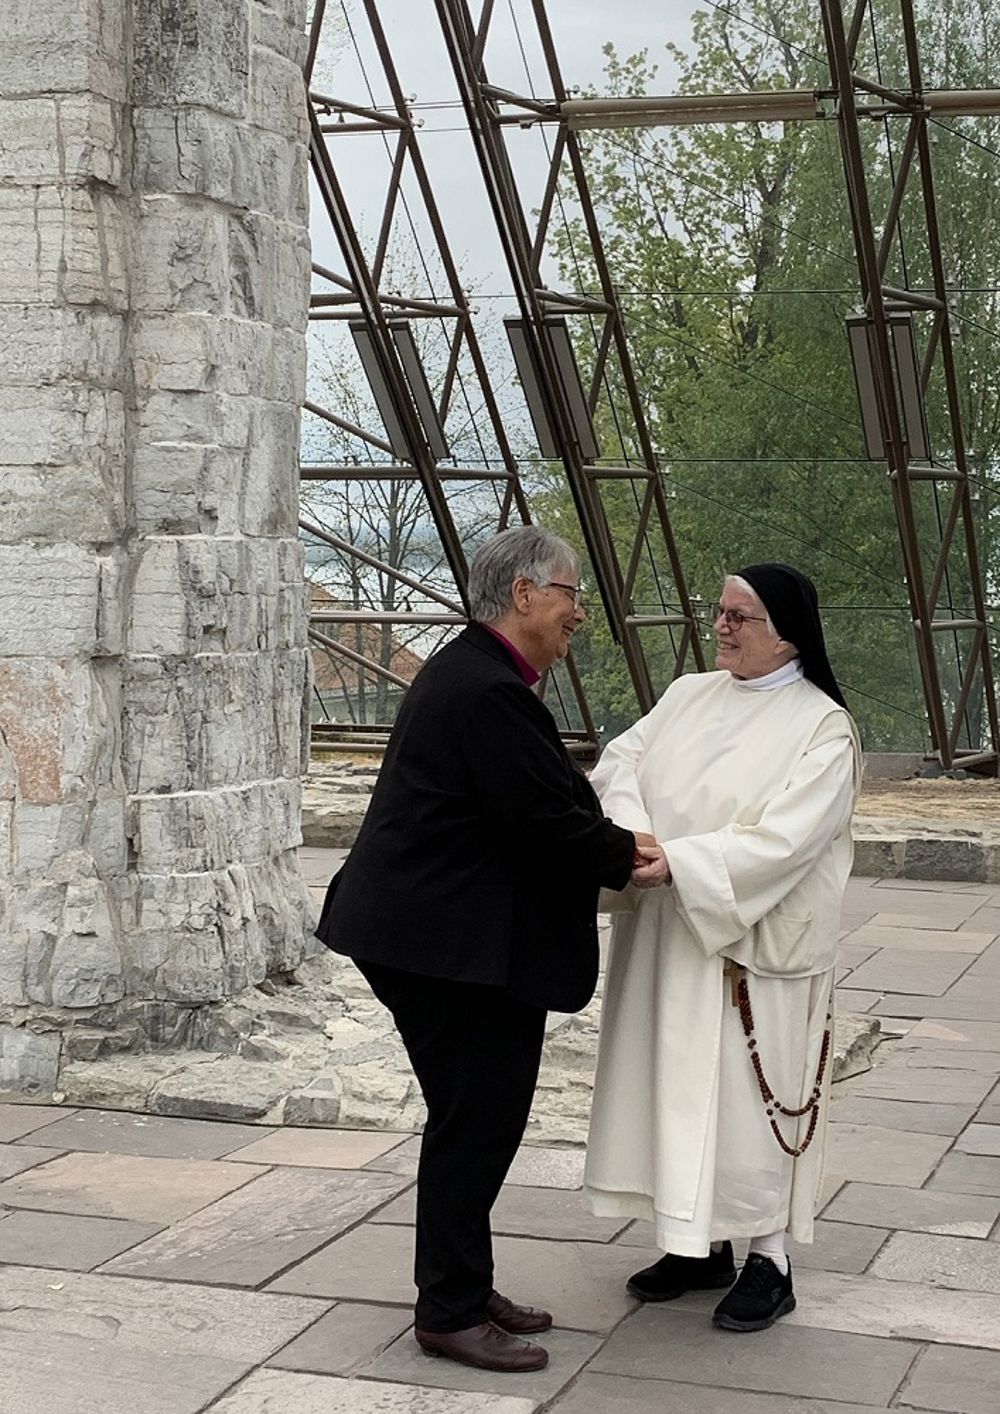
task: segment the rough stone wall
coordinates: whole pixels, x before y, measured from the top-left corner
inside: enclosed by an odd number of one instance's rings
[[[306,895],[295,863],[307,669],[305,602],[296,533],[298,412],[303,394],[309,263],[303,63],[305,0],[41,0],[9,9],[0,46],[0,987],[0,1090],[54,1089],[68,1023],[99,1019],[109,1026],[156,1003],[189,1006],[229,996],[303,956]]]

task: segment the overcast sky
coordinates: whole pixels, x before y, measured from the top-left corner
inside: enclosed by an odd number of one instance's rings
[[[497,242],[483,184],[470,141],[462,130],[463,116],[432,0],[383,0],[380,12],[405,92],[415,97],[415,110],[423,121],[419,137],[450,241],[468,287],[475,292],[510,289]],[[603,83],[603,45],[611,41],[623,56],[645,48],[660,67],[658,92],[674,88],[675,71],[664,44],[687,44],[696,0],[549,0],[547,8],[567,86],[601,87]],[[348,0],[346,10],[354,37],[344,31],[341,0],[329,0],[332,38],[318,64],[313,87],[359,103],[369,103],[368,82],[378,104],[389,98],[361,4]],[[486,61],[490,81],[517,92],[530,92],[529,75],[539,96],[551,95],[530,0],[497,0]],[[330,145],[357,223],[369,234],[377,230],[391,162],[381,138],[373,135],[343,136]],[[512,132],[509,147],[524,201],[530,207],[538,204],[546,175],[545,141],[540,129]],[[337,263],[315,197],[313,235],[316,260]],[[526,53],[522,58],[512,12]]]
[[[532,439],[502,319],[518,309],[432,0],[380,0],[379,11],[402,85],[421,124],[418,138],[452,253],[473,308],[475,326],[508,437],[523,449]],[[612,42],[622,57],[647,49],[649,62],[660,66],[654,90],[665,94],[675,89],[676,71],[665,44],[688,45],[696,0],[548,0],[547,9],[567,89],[605,90],[603,45]],[[360,0],[328,0],[325,40],[313,77],[313,90],[366,106],[389,104],[390,94]],[[378,233],[395,149],[379,133],[333,135],[327,145],[370,260]],[[551,88],[530,0],[497,0],[485,60],[490,81],[517,93],[551,97]],[[325,320],[310,324],[309,395],[325,405],[346,382],[357,401],[351,417],[365,425],[381,425],[346,324]],[[434,254],[436,245],[416,183],[410,177],[403,184],[409,210],[399,210],[390,250],[402,252],[403,274],[395,281],[389,268],[381,283],[383,291],[447,298],[447,288]],[[507,145],[521,197],[528,214],[540,204],[548,171],[546,148],[552,129],[508,129]],[[474,458],[473,434],[480,454],[497,456],[479,410],[480,397],[464,357],[449,424],[452,450],[464,458]],[[313,260],[346,275],[346,269],[316,189],[312,193]],[[430,378],[438,386],[447,363],[446,328],[425,320],[417,332]],[[561,282],[553,259],[542,262],[543,281],[556,289]],[[425,257],[431,276],[429,285],[418,266]],[[306,419],[305,459],[313,458]],[[316,277],[315,289],[330,290],[328,283]],[[483,0],[473,0],[472,8],[478,15]],[[411,217],[420,245],[408,229]]]

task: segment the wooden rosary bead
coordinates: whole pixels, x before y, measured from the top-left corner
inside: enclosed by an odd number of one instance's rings
[[[782,1150],[794,1159],[804,1153],[812,1142],[817,1127],[823,1083],[832,1041],[832,1013],[828,1011],[814,1086],[806,1104],[799,1108],[786,1107],[778,1101],[765,1078],[755,1035],[755,1025],[746,975],[739,977],[737,991],[738,1009],[756,1079],[773,1134]],[[775,1111],[789,1118],[801,1118],[808,1114],[809,1118],[806,1135],[800,1146],[796,1148],[789,1145],[782,1135],[774,1118]]]

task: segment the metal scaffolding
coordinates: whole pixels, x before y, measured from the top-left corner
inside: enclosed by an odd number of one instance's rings
[[[860,283],[861,308],[847,323],[870,456],[885,463],[899,530],[909,610],[920,668],[933,757],[944,770],[960,766],[996,774],[1000,741],[983,588],[956,370],[927,124],[933,117],[1000,113],[1000,90],[924,91],[912,0],[899,0],[907,67],[906,84],[892,88],[858,71],[857,50],[868,1],[819,0],[829,71],[829,85],[813,90],[605,99],[568,97],[543,0],[530,0],[552,97],[514,93],[490,83],[487,70],[495,4],[485,0],[475,20],[466,0],[433,0],[517,300],[518,319],[505,321],[542,454],[562,463],[611,633],[621,645],[641,709],[646,711],[656,697],[642,630],[667,627],[673,640],[673,672],[705,665],[672,525],[658,456],[651,439],[632,363],[624,318],[607,261],[576,134],[589,129],[711,123],[829,121],[837,126]],[[343,293],[315,298],[314,317],[361,318],[390,406],[383,414],[387,436],[350,429],[399,462],[391,471],[421,480],[464,607],[465,558],[442,488],[454,471],[434,455],[394,324],[400,315],[454,320],[456,352],[463,339],[471,351],[494,434],[503,450],[503,471],[463,473],[497,478],[504,488],[503,514],[527,519],[527,502],[505,434],[417,144],[413,123],[379,24],[376,0],[363,1],[393,98],[390,113],[312,93],[313,169],[348,267],[346,278],[321,270]],[[379,275],[403,166],[413,164],[448,275],[450,304],[438,306],[379,293]],[[366,266],[328,154],[332,135],[365,129],[385,130],[398,144],[375,263]],[[583,220],[586,267],[596,274],[596,293],[546,288],[542,273],[554,208],[564,189]],[[931,293],[898,288],[885,281],[904,198],[912,186],[920,193],[923,247],[932,277]],[[537,125],[552,129],[548,175],[540,208],[532,215],[521,200],[507,146],[508,130]],[[899,125],[902,140],[893,189],[881,219],[876,218],[863,125],[874,120]],[[629,421],[618,467],[598,455],[592,420],[610,375],[624,396]],[[603,498],[607,486],[626,482],[635,492],[636,514],[626,543],[618,543]],[[567,321],[583,318],[595,333],[588,387],[580,387]],[[923,407],[931,384],[944,392],[949,445],[930,447]],[[654,613],[635,613],[636,580],[649,565],[662,602]],[[972,699],[983,705],[982,742],[962,737]],[[371,468],[305,468],[304,476],[372,475]],[[317,4],[310,55],[315,54],[324,6]],[[587,733],[594,731],[576,678]],[[458,617],[460,605],[451,599],[441,606]],[[343,426],[333,412],[311,409]]]
[[[311,637],[321,648],[399,687],[406,683],[393,669],[352,648],[328,631],[330,626],[356,624],[462,625],[467,619],[467,560],[447,495],[448,482],[480,483],[495,495],[495,530],[530,521],[528,502],[476,333],[471,308],[448,243],[413,120],[374,0],[365,0],[363,9],[392,100],[388,111],[315,91],[310,82],[328,6],[319,0],[313,13],[308,59],[311,167],[317,190],[341,254],[342,271],[314,263],[314,274],[335,292],[316,291],[311,298],[310,319],[347,321],[381,418],[383,428],[359,427],[319,403],[307,401],[306,412],[357,438],[380,455],[371,465],[302,464],[300,474],[306,482],[418,481],[455,587],[451,595],[366,552],[306,517],[299,522],[305,535],[413,590],[436,605],[433,611],[404,613],[336,606],[311,610]],[[386,293],[381,287],[393,223],[407,177],[415,183],[449,295],[444,302]],[[392,160],[373,258],[366,255],[338,175],[333,149],[347,134],[382,133],[392,146]],[[502,466],[461,466],[451,457],[443,431],[459,384],[463,358],[471,369],[476,399],[489,426]],[[440,399],[435,403],[422,368],[411,328],[412,321],[435,319],[448,335],[449,353]],[[597,735],[572,657],[566,665],[582,728],[563,732],[572,749],[592,753]],[[388,723],[371,723],[363,733],[320,727],[313,733],[329,746],[383,745]]]

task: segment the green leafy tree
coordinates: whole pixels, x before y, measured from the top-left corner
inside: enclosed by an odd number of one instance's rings
[[[831,655],[845,683],[869,748],[920,749],[926,741],[922,696],[909,619],[896,519],[884,464],[866,460],[843,320],[860,301],[836,126],[831,122],[606,131],[587,135],[587,172],[626,319],[690,588],[705,603],[715,600],[724,573],[758,558],[791,561],[817,578],[825,604]],[[1000,253],[995,204],[1000,125],[993,119],[931,126],[947,279],[963,292],[955,297],[960,394],[977,484],[979,536],[988,586],[997,581],[995,466],[1000,429],[996,306]],[[805,1],[737,0],[727,8],[695,15],[691,52],[671,48],[683,93],[828,86],[816,5]],[[1000,50],[1000,17],[986,0],[951,0],[919,14],[924,53],[934,56],[928,83],[964,89],[991,84],[989,63]],[[621,659],[598,615],[578,654],[596,719],[615,731],[635,714],[635,705]],[[931,284],[919,190],[915,182],[903,208],[886,279],[918,289]],[[860,69],[889,83],[906,73],[895,0],[877,0],[858,54]],[[876,219],[887,206],[905,129],[869,121],[862,134]],[[647,52],[623,58],[608,46],[603,91],[625,96],[662,90]],[[605,457],[636,457],[627,426],[622,433],[623,390],[610,378],[596,418]],[[554,235],[564,280],[593,289],[578,216]],[[603,498],[612,527],[624,547],[635,520],[634,494],[619,482]],[[637,584],[637,602],[657,609],[665,596],[665,555],[656,547]],[[931,574],[941,506],[929,488],[916,509]],[[960,614],[968,609],[969,579],[958,562],[942,590],[942,608]],[[943,390],[936,382],[928,393],[933,447],[948,449]],[[546,519],[569,511],[554,479],[547,494]],[[579,328],[578,355],[586,375],[594,359],[593,342]],[[946,675],[946,690],[958,694],[958,662]],[[919,316],[918,339],[925,343],[930,321]],[[975,740],[981,728],[973,712],[968,733]],[[663,672],[670,658],[660,629]]]

